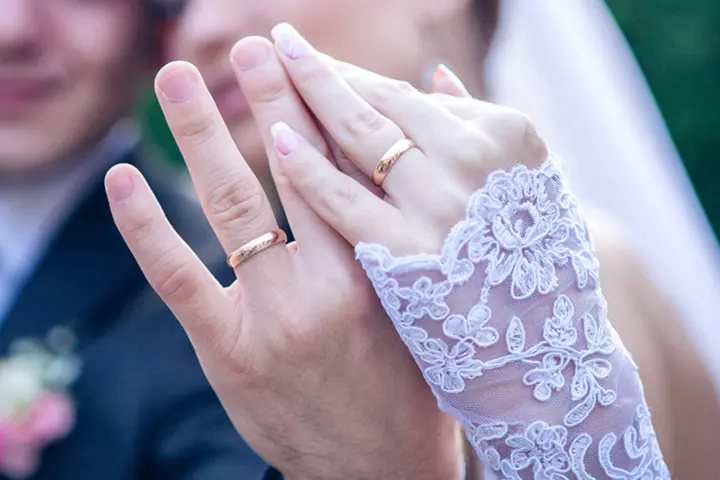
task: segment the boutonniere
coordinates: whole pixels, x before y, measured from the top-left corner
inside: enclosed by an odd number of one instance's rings
[[[67,436],[75,425],[75,407],[68,389],[79,375],[81,361],[73,355],[74,337],[70,331],[64,328],[56,328],[51,331],[45,341],[21,339],[12,343],[10,357],[0,358],[0,474],[18,480],[30,477],[38,469],[42,450],[48,445]]]

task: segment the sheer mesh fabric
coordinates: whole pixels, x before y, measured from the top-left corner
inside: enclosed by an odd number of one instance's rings
[[[606,304],[600,288],[596,255],[576,200],[564,182],[559,160],[551,156],[540,168],[533,170],[519,164],[509,172],[497,171],[490,176],[485,186],[471,197],[464,219],[450,231],[441,254],[395,257],[382,245],[359,244],[355,250],[386,310],[438,400],[440,408],[455,415],[466,427],[468,437],[481,460],[501,479],[669,479],[647,409],[636,365],[608,321]]]

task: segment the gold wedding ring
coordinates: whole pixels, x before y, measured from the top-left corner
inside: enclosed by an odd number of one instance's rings
[[[227,259],[228,265],[234,269],[255,255],[273,246],[287,243],[287,236],[283,230],[279,228],[258,237],[245,244],[230,254]]]
[[[397,161],[406,153],[410,150],[418,146],[411,140],[405,138],[398,141],[387,150],[374,170],[372,176],[372,181],[376,186],[381,187],[385,180],[389,172]]]

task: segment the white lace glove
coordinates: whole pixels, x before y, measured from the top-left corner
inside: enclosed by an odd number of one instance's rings
[[[574,195],[566,188],[558,160],[552,157],[535,171],[519,164],[509,172],[498,171],[490,175],[485,186],[471,197],[464,219],[451,230],[440,255],[421,255],[396,258],[382,245],[359,244],[355,251],[395,327],[415,358],[442,409],[455,415],[465,426],[469,440],[486,466],[504,479],[670,479],[657,442],[635,363],[608,321],[606,303],[600,289],[597,258]]]
[[[326,240],[315,235],[329,226],[354,247],[385,308],[444,409],[461,418],[480,457],[499,475],[512,479],[668,478],[645,404],[635,365],[608,323],[598,281],[597,261],[573,196],[564,187],[556,160],[547,158],[545,145],[528,118],[521,113],[470,98],[422,94],[410,85],[320,55],[291,25],[278,25],[272,32],[278,57],[293,87],[282,90],[297,93],[336,148],[317,149],[319,132],[309,124],[305,108],[270,127],[275,150],[269,155],[285,204],[299,239],[297,271],[328,272],[337,265],[337,273],[310,282],[321,291],[342,292],[343,284],[356,293],[364,287],[340,267],[345,266],[342,255],[320,254],[317,266],[305,267],[303,254]],[[427,390],[398,383],[414,377],[400,363],[392,365],[395,375],[382,375],[381,390],[370,387],[364,398],[352,397],[356,408],[389,386],[417,402],[427,401]],[[378,337],[339,347],[347,358],[359,358],[359,373],[385,372],[386,363],[352,355],[393,350]],[[314,309],[348,313],[346,300],[340,303],[318,296],[307,297],[297,308],[305,307],[309,320]],[[313,325],[347,332],[347,324],[311,321],[293,324],[301,333],[274,336],[281,338],[313,338]],[[262,258],[242,268],[258,268],[243,292],[247,299],[257,276],[267,272],[281,249],[263,251]],[[440,252],[448,227],[455,223],[467,204],[467,214],[446,239],[441,254],[395,258],[389,253]],[[357,301],[352,311],[371,322],[378,318],[373,304]],[[279,398],[312,398],[317,388],[310,387]],[[340,359],[319,354],[318,368],[334,364]],[[303,292],[303,288],[259,292],[286,298],[285,292]],[[462,92],[468,93],[445,68],[439,71]],[[414,407],[413,403],[395,399],[387,408]],[[437,428],[430,423],[425,430],[437,441]],[[383,411],[374,411],[365,421],[381,418]],[[254,115],[263,119],[261,106],[254,105]],[[428,478],[455,478],[450,472]],[[321,404],[336,406],[342,397]],[[417,427],[417,421],[407,421],[405,428]],[[418,441],[418,435],[408,434],[407,441]],[[327,242],[320,251],[333,252]],[[273,105],[293,104],[291,98]],[[404,421],[395,415],[391,424]],[[332,150],[332,162],[324,155]],[[376,332],[374,323],[364,325]]]

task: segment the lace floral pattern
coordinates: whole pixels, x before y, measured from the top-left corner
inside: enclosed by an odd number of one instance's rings
[[[670,479],[654,433],[636,367],[608,321],[606,304],[600,289],[597,259],[575,197],[564,184],[558,159],[552,157],[535,171],[519,164],[509,172],[494,172],[485,186],[470,198],[465,218],[451,230],[440,255],[423,255],[395,258],[384,246],[359,244],[355,251],[400,335],[412,353],[443,409],[456,415],[465,425],[469,438],[483,462],[503,479]]]

